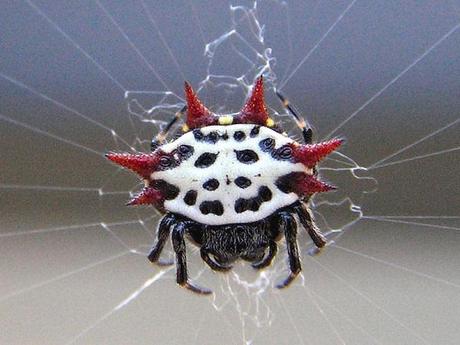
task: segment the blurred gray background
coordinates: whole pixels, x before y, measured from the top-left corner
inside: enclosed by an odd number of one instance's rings
[[[0,344],[458,344],[460,340],[460,218],[459,156],[460,88],[460,1],[447,1],[217,1],[13,1],[1,1],[0,24]],[[209,272],[190,247],[190,271],[197,280],[216,291],[215,297],[199,297],[176,287],[173,271],[150,266],[144,256],[154,238],[158,215],[151,209],[125,208],[128,192],[140,189],[136,177],[109,164],[102,155],[108,150],[147,150],[150,138],[181,104],[183,80],[187,79],[200,90],[200,96],[213,111],[236,112],[242,104],[248,87],[270,58],[270,69],[264,70],[267,81],[267,101],[273,112],[283,112],[272,90],[278,87],[313,125],[318,140],[330,134],[347,138],[341,153],[353,159],[356,170],[322,171],[326,178],[339,187],[339,191],[323,200],[340,201],[347,196],[364,214],[358,222],[358,210],[349,204],[318,207],[319,219],[324,228],[346,228],[321,257],[303,256],[303,276],[289,290],[275,291],[270,285],[261,290],[264,281],[244,265],[235,267],[235,273],[225,275]],[[282,277],[285,261],[282,251],[273,268],[265,273],[269,284]],[[241,280],[262,285],[245,288]],[[327,161],[323,167],[344,168]],[[307,238],[300,239],[305,253]],[[147,112],[160,103],[165,106]]]

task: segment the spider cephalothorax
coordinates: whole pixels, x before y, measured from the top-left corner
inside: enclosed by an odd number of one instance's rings
[[[253,262],[252,266],[259,269],[269,265],[277,251],[276,241],[284,234],[287,244],[291,274],[278,287],[287,286],[301,270],[296,238],[297,224],[296,215],[319,249],[327,242],[316,226],[307,204],[313,193],[330,191],[333,187],[317,179],[316,164],[343,142],[339,138],[316,144],[311,143],[311,131],[297,115],[293,113],[303,132],[306,144],[300,144],[283,133],[269,116],[265,106],[263,94],[263,81],[261,77],[257,80],[250,97],[240,113],[234,116],[213,114],[199,100],[189,84],[185,85],[187,117],[180,136],[171,142],[163,144],[167,131],[161,132],[153,142],[154,151],[150,153],[108,153],[107,158],[138,173],[144,180],[145,188],[128,205],[151,204],[165,214],[159,224],[158,240],[148,257],[153,262],[158,262],[160,254],[171,230],[173,247],[176,254],[177,280],[179,284],[199,293],[209,293],[210,291],[192,284],[187,277],[184,236],[188,235],[199,246],[202,259],[214,270],[229,270],[232,262],[239,258]],[[292,111],[285,99],[281,97],[285,106]]]

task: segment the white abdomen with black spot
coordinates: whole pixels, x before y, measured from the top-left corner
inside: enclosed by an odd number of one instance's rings
[[[178,166],[169,170],[154,172],[150,179],[163,180],[179,188],[179,194],[174,199],[165,201],[164,208],[168,211],[180,214],[200,223],[214,225],[254,222],[263,219],[282,207],[290,205],[299,198],[295,193],[284,193],[274,184],[278,178],[292,172],[304,172],[312,175],[312,170],[299,163],[276,159],[268,152],[264,152],[259,145],[262,140],[269,138],[274,140],[275,149],[286,144],[294,143],[293,140],[271,129],[247,124],[239,124],[227,126],[210,126],[186,133],[172,142],[161,147],[162,151],[169,153],[181,145],[193,146],[193,154]]]

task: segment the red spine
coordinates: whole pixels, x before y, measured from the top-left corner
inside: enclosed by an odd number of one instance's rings
[[[251,95],[242,109],[235,119],[235,123],[252,124],[256,124],[260,125],[265,126],[268,118],[268,114],[265,103],[264,98],[264,89],[263,78],[261,75],[257,80],[253,88]]]
[[[130,206],[135,205],[147,205],[149,204],[157,206],[161,205],[164,201],[164,197],[160,191],[154,188],[149,187],[145,187],[143,190],[130,201],[126,204]]]
[[[307,145],[292,146],[294,159],[298,162],[303,164],[309,168],[313,168],[317,163],[329,154],[335,150],[342,144],[343,140],[341,139],[333,139],[328,141]]]
[[[186,124],[190,129],[202,127],[214,124],[217,124],[217,117],[211,111],[207,109],[199,99],[192,88],[189,83],[185,82],[185,93],[187,104],[187,113]]]
[[[150,154],[140,153],[133,154],[127,153],[109,153],[105,156],[113,162],[131,170],[135,172],[145,179],[147,179],[150,177],[151,173],[155,171],[159,161],[159,154],[155,153],[148,153]]]

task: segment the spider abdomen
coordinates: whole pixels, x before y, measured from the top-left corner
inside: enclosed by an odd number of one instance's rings
[[[281,159],[272,153],[278,149],[294,144],[293,140],[269,128],[246,124],[238,124],[227,126],[209,126],[186,133],[176,140],[161,147],[162,152],[170,153],[177,151],[179,147],[186,145],[193,148],[193,154],[176,166],[170,169],[154,172],[150,176],[151,180],[163,180],[179,189],[177,196],[164,202],[164,208],[168,211],[181,214],[200,223],[214,225],[254,222],[265,218],[278,209],[291,204],[299,198],[295,193],[281,190],[275,183],[280,177],[293,172],[312,174],[312,170],[289,159]],[[266,149],[268,140],[272,149]]]

